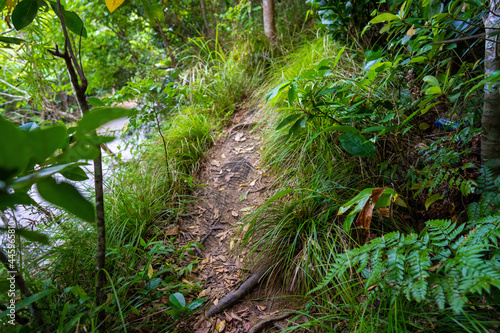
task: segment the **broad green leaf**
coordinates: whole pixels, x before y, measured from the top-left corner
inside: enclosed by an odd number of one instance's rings
[[[400,20],[400,17],[396,15],[389,13],[383,13],[370,20],[369,23],[374,24],[384,22],[390,22],[396,20]]]
[[[316,70],[312,69],[307,69],[303,71],[302,71],[300,75],[300,78],[308,80],[313,80],[317,78],[318,77],[318,73]]]
[[[424,56],[416,56],[418,57],[413,57],[410,61],[409,63],[422,63],[428,61],[428,57]]]
[[[9,44],[14,44],[19,45],[26,41],[23,39],[11,37],[6,37],[0,36],[0,42],[1,42]]]
[[[372,192],[375,188],[366,188],[358,193],[354,198],[345,203],[340,207],[338,212],[337,215],[341,215],[345,212],[349,210],[354,204],[359,204],[357,205],[362,207],[357,211],[356,209],[348,215],[352,215],[356,213],[360,210],[361,210],[364,205],[369,198],[371,196]]]
[[[13,11],[11,16],[13,25],[18,31],[24,28],[30,24],[35,18],[37,14],[38,10],[38,4],[37,0],[21,0],[17,5]]]
[[[302,117],[304,118],[298,118],[300,119],[296,120],[294,124],[290,127],[288,135],[286,139],[286,142],[290,137],[290,136],[298,134],[299,131],[301,127],[305,127],[305,123],[306,117]],[[304,126],[301,125],[304,124]]]
[[[346,48],[346,46],[344,46],[337,54],[335,59],[334,60],[332,67],[333,68],[335,68]]]
[[[422,80],[432,85],[433,86],[439,87],[440,85],[436,77],[429,75],[425,76]]]
[[[105,1],[108,9],[111,13],[119,7],[124,1],[125,0],[107,0]]]
[[[142,0],[142,1],[146,14],[150,20],[154,21],[157,20],[163,20],[164,18],[163,10],[161,6],[157,4],[152,4],[146,0]]]
[[[78,123],[76,133],[75,132],[76,140],[80,138],[91,133],[101,126],[107,123],[116,119],[133,116],[138,112],[134,110],[116,107],[102,107],[93,109],[83,115],[82,119]]]
[[[206,298],[201,298],[196,300],[195,300],[188,304],[187,308],[189,311],[193,311],[194,310],[203,304],[204,301],[205,303]]]
[[[332,87],[334,88],[330,88],[325,90],[320,91],[316,96],[316,97],[320,97],[326,95],[327,95],[335,91],[337,91],[343,88],[341,87]]]
[[[169,296],[170,301],[172,305],[176,308],[181,308],[185,306],[186,305],[184,296],[180,293],[174,293]]]
[[[27,193],[17,192],[11,194],[3,193],[0,192],[0,211],[2,211],[8,208],[12,208],[18,205],[31,205],[35,204],[35,202]]]
[[[16,312],[25,307],[43,298],[56,292],[58,290],[56,289],[46,289],[39,293],[33,295],[24,299],[16,304],[15,309]],[[6,317],[9,312],[10,311],[2,311],[0,314],[0,320]]]
[[[44,245],[48,245],[50,244],[48,236],[37,231],[32,231],[24,229],[15,229],[15,233],[20,236],[30,241],[36,242],[40,243]],[[0,232],[8,232],[9,228],[0,228]]]
[[[0,180],[5,181],[5,182],[12,177],[22,172],[27,166],[29,158],[29,150],[26,144],[26,132],[21,130],[11,123],[0,116],[0,163]]]
[[[87,37],[87,31],[82,20],[76,13],[72,11],[67,11],[61,4],[61,9],[65,24],[67,29],[79,36]],[[53,10],[57,15],[59,17],[57,6],[57,2],[53,1],[50,1],[50,4]]]
[[[365,143],[366,139],[360,137],[349,133],[345,133],[338,137],[340,142],[343,148],[350,154],[354,156],[369,157],[375,157],[375,147],[373,143],[369,141]]]
[[[53,204],[58,206],[84,220],[90,222],[94,222],[95,218],[95,210],[93,205],[85,198],[81,194],[74,186],[68,183],[57,183],[53,178],[49,178],[37,183],[37,189],[42,198]]]
[[[300,114],[294,114],[292,115],[291,115],[282,120],[278,126],[277,125],[276,130],[279,130],[288,124],[294,121],[302,115]]]
[[[280,92],[290,84],[290,81],[286,81],[286,82],[280,84],[273,89],[268,93],[266,95],[266,102],[267,102],[271,101],[278,96]]]
[[[92,106],[98,107],[102,107],[106,106],[99,98],[95,97],[91,97],[87,99],[87,102]]]
[[[36,158],[36,162],[40,163],[50,156],[53,155],[56,150],[62,148],[67,145],[68,139],[65,126],[48,126],[46,127],[40,127],[27,133],[27,143],[31,151],[34,158]]]
[[[431,204],[435,202],[444,198],[444,195],[440,194],[432,194],[425,202],[425,206],[426,210],[428,210]]]
[[[440,87],[438,86],[433,86],[429,88],[425,91],[426,96],[427,95],[430,95],[441,94],[441,92],[442,92]]]
[[[308,147],[318,136],[326,132],[333,131],[338,131],[343,132],[350,133],[355,135],[360,134],[360,131],[355,128],[351,126],[345,125],[333,125],[317,133],[311,137],[311,138],[305,146],[304,149]]]
[[[73,167],[75,168],[67,168],[64,170],[60,172],[62,176],[70,180],[77,181],[82,181],[88,179],[88,177],[85,171],[80,167],[78,166]]]

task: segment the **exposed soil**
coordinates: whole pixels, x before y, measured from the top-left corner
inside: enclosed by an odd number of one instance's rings
[[[191,206],[191,216],[183,221],[179,235],[182,244],[192,241],[201,242],[205,248],[195,252],[200,259],[199,268],[193,271],[192,281],[200,282],[203,290],[198,296],[207,298],[208,305],[205,310],[217,303],[229,293],[237,288],[254,272],[260,267],[259,263],[250,266],[244,264],[245,251],[234,251],[244,227],[242,218],[264,202],[270,193],[272,181],[259,167],[261,146],[259,129],[256,125],[256,108],[246,107],[234,116],[234,124],[227,132],[223,134],[209,152],[201,167],[197,178],[204,186],[198,187],[194,194],[197,199]],[[221,313],[211,318],[201,314],[180,325],[189,332],[203,333],[214,332],[248,332],[252,331],[267,332],[277,332],[289,325],[284,314],[285,309],[296,308],[290,298],[282,299],[283,292],[282,287],[268,284],[264,276],[263,281],[241,300]],[[264,328],[259,328],[261,324],[266,324]]]

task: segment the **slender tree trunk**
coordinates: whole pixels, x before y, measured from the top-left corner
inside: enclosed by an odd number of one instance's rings
[[[104,272],[105,266],[106,240],[104,203],[103,192],[103,182],[102,167],[101,148],[97,144],[98,152],[98,156],[93,160],[94,168],[94,175],[97,225],[98,241],[96,270],[98,271],[96,287],[97,297],[97,306],[104,305],[106,298],[103,287],[104,288],[106,280],[106,276]],[[60,0],[57,0],[57,7],[60,14],[58,16],[60,20],[62,29],[65,39],[65,43],[64,52],[60,52],[57,47],[55,51],[50,51],[53,55],[64,59],[80,110],[84,114],[89,111],[89,107],[85,93],[87,88],[87,80],[82,69],[78,63],[77,59],[73,51],[72,45],[66,27],[62,13]],[[98,321],[102,330],[106,330],[104,321],[105,317],[105,311],[101,309],[98,314]]]
[[[205,30],[206,28],[206,33],[209,34],[210,30],[208,22],[206,13],[206,9],[204,0],[200,0],[200,6],[202,10],[202,15],[204,20]]]
[[[275,15],[274,4],[274,0],[263,0],[263,5],[262,3],[263,11],[264,31],[266,36],[269,40],[274,41],[276,37]]]
[[[482,132],[481,153],[483,161],[487,165],[497,174],[500,174],[500,95],[499,90],[500,86],[500,82],[493,82],[485,85],[484,92],[484,103],[482,121]],[[490,76],[494,72],[500,69],[500,51],[498,41],[499,35],[489,36],[500,29],[500,0],[490,0],[490,12],[484,22],[486,30],[485,53],[485,59],[484,63],[486,76]]]

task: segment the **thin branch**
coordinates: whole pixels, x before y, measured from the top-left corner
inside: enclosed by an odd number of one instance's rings
[[[0,79],[0,83],[2,83],[8,86],[13,89],[22,93],[26,96],[29,97],[29,93],[25,91],[20,89],[13,85],[2,79]]]
[[[66,52],[66,47],[69,52],[69,56],[80,79],[83,90],[86,90],[87,84],[87,80],[84,73],[82,69],[79,65],[73,50],[71,43],[62,12],[62,8],[61,5],[60,0],[57,0],[57,4],[58,14],[61,24],[63,32],[65,39],[65,50]]]

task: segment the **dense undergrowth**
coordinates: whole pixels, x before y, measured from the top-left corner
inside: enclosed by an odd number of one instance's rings
[[[264,108],[265,144],[263,163],[276,178],[276,193],[247,220],[249,227],[242,244],[252,248],[254,257],[273,265],[274,281],[283,281],[283,289],[299,291],[311,298],[302,313],[309,317],[309,322],[286,330],[311,329],[322,332],[346,331],[353,332],[453,331],[484,332],[497,331],[499,274],[498,249],[498,180],[488,167],[481,168],[479,154],[478,105],[482,99],[476,84],[482,76],[478,62],[472,64],[460,56],[457,46],[438,48],[432,45],[438,32],[430,27],[420,29],[418,37],[407,45],[410,36],[405,25],[392,24],[390,20],[384,29],[389,32],[390,46],[372,45],[373,49],[360,52],[360,38],[350,50],[327,35],[305,45],[274,70],[274,77],[261,95],[267,94]],[[325,9],[320,15],[335,35],[342,30],[331,29],[333,18],[340,22],[347,19],[339,11],[348,6],[352,17],[367,10],[360,5],[321,2],[317,5]],[[444,121],[454,123],[453,127],[440,124]],[[421,10],[426,4],[412,4]]]
[[[64,213],[50,216],[38,228],[51,236],[52,246],[47,248],[19,238],[20,266],[34,295],[19,306],[19,318],[29,320],[28,303],[36,302],[43,311],[47,331],[98,331],[97,312],[104,309],[108,330],[174,332],[179,320],[191,315],[205,301],[194,296],[200,287],[185,279],[198,263],[186,254],[198,245],[192,242],[181,248],[176,238],[179,219],[192,199],[199,162],[235,111],[250,97],[262,104],[263,152],[261,165],[276,177],[273,196],[247,218],[241,245],[250,249],[250,263],[265,262],[274,266],[272,278],[287,290],[303,295],[308,305],[296,312],[308,318],[307,322],[286,331],[351,332],[489,332],[498,330],[500,281],[498,207],[500,203],[499,180],[487,166],[482,167],[479,155],[481,62],[463,57],[457,44],[438,47],[434,43],[454,36],[434,37],[450,30],[454,20],[440,16],[439,22],[450,29],[418,24],[419,15],[439,15],[433,1],[431,13],[423,4],[407,4],[416,27],[393,17],[383,29],[390,34],[387,44],[381,43],[383,31],[363,30],[373,10],[398,12],[393,7],[366,2],[308,2],[319,9],[324,30],[313,31],[304,18],[310,5],[297,2],[283,2],[279,12],[278,43],[270,42],[255,28],[261,24],[254,5],[244,0],[224,13],[211,38],[192,38],[176,51],[181,69],[162,72],[148,65],[133,68],[123,59],[121,65],[136,72],[121,89],[100,99],[106,104],[136,101],[138,114],[129,125],[130,132],[151,126],[153,138],[137,144],[132,160],[124,161],[109,155],[114,174],[106,181],[107,273],[106,303],[97,309],[95,299],[95,227]],[[91,75],[108,82],[113,74],[107,71]],[[19,325],[15,331],[30,331],[32,327]],[[474,19],[484,7],[470,10]],[[359,22],[344,24],[355,17]],[[140,52],[131,56],[142,58]]]

